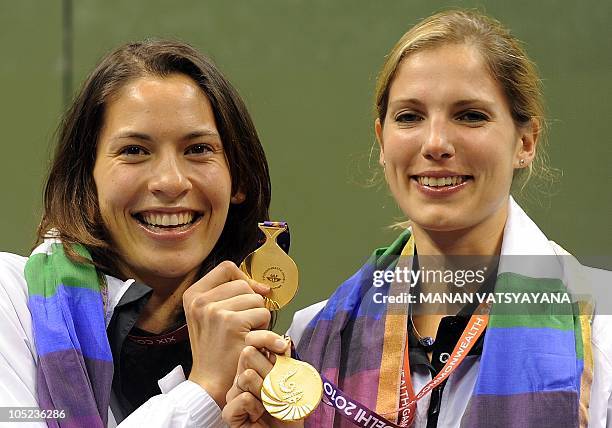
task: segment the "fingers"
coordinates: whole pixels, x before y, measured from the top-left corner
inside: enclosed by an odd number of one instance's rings
[[[290,345],[290,342],[283,337],[271,331],[265,330],[255,330],[248,333],[245,338],[245,344],[259,349],[264,348],[278,354],[283,354]]]
[[[245,281],[251,290],[251,292],[255,292],[262,294],[269,292],[270,288],[251,279],[243,272],[232,261],[223,261],[198,281],[189,288],[192,289],[196,292],[207,292],[222,284],[238,280]]]
[[[271,317],[270,311],[264,308],[256,308],[243,311],[239,312],[239,314],[242,314],[244,318],[243,319],[247,325],[249,330],[259,330],[266,329],[270,323]]]
[[[232,311],[242,311],[255,308],[265,308],[265,304],[264,299],[261,295],[253,293],[251,294],[240,294],[230,297],[226,297],[225,299],[221,299],[212,304],[217,304],[225,310]]]
[[[222,284],[213,289],[206,292],[201,292],[191,287],[186,290],[183,295],[183,303],[186,310],[199,307],[203,307],[215,302],[220,302],[238,296],[253,295],[255,299],[250,301],[256,303],[253,307],[264,307],[264,299],[258,294],[254,293],[252,289],[246,281],[242,280],[236,280]]]
[[[228,401],[238,395],[244,392],[247,392],[259,399],[261,399],[261,390],[263,383],[263,379],[254,369],[250,369],[250,368],[245,370],[236,377],[234,388],[238,394],[234,393],[232,397],[227,397]]]
[[[227,403],[228,404],[223,408],[222,415],[223,420],[232,428],[245,427],[262,427],[267,426],[257,421],[261,418],[265,411],[262,403],[251,394],[247,392],[243,392]]]
[[[237,371],[238,375],[235,383],[238,388],[243,391],[248,391],[260,399],[260,392],[263,380],[273,367],[273,363],[259,350],[251,346],[246,346],[242,351],[239,358]]]

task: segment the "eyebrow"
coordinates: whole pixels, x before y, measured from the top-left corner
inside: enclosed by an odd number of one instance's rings
[[[474,98],[466,99],[457,101],[453,103],[453,107],[461,107],[466,105],[470,105],[479,103],[489,105],[494,103],[490,101],[485,99]],[[400,105],[410,104],[420,106],[426,105],[420,100],[415,98],[410,98],[406,99],[402,99],[404,98],[395,100],[390,103],[391,106]]]
[[[114,139],[137,139],[152,142],[153,138],[147,134],[131,130],[127,130],[119,133]],[[202,137],[210,137],[221,138],[218,132],[210,130],[200,130],[191,132],[182,137],[182,139],[187,140],[191,140],[196,139]]]
[[[458,101],[453,104],[455,106],[460,107],[466,105],[477,104],[479,103],[488,105],[492,104],[492,102],[488,100],[484,99],[479,99],[475,98],[473,99],[467,99]]]
[[[412,104],[420,106],[424,105],[425,104],[418,99],[414,98],[404,99],[406,98],[400,98],[389,103],[390,106],[399,105]]]

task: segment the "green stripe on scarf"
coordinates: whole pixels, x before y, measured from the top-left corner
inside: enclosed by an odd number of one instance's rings
[[[87,288],[96,291],[100,290],[98,281],[91,281],[92,276],[97,278],[97,273],[95,268],[92,264],[72,263],[65,253],[62,244],[55,243],[51,245],[51,252],[34,254],[29,258],[25,272],[28,283],[29,294],[50,297],[56,294],[56,289],[60,284],[73,287]],[[77,245],[72,247],[79,255],[91,261],[91,255],[81,246]]]
[[[522,304],[501,302],[493,305],[488,326],[495,328],[527,327],[536,328],[552,328],[565,331],[575,330],[574,321],[574,306],[570,303],[530,303]],[[527,293],[536,291],[539,293],[556,294],[560,297],[565,295],[571,300],[566,288],[561,280],[546,278],[531,278],[516,273],[504,272],[498,276],[495,288],[495,293]]]

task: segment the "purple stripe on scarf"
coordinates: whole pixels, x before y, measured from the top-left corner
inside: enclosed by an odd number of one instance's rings
[[[44,372],[44,376],[37,376],[38,384],[37,383],[40,409],[50,409],[65,410],[67,416],[74,417],[102,415],[106,421],[108,410],[113,371],[113,362],[84,358],[75,350],[69,350],[50,354],[40,357],[37,370]],[[93,395],[97,402],[84,399]],[[95,384],[91,384],[90,379],[95,379]],[[49,397],[56,397],[52,403]],[[100,404],[96,407],[96,402]]]
[[[570,391],[559,391],[557,392],[529,393],[503,396],[495,395],[484,395],[472,396],[461,422],[461,428],[502,427],[515,427],[534,428],[553,427],[574,428],[578,427],[578,401],[576,392]]]
[[[102,299],[100,293],[86,288],[70,287],[59,285],[55,295],[47,298],[36,295],[29,296],[29,306],[43,308],[44,310],[32,311],[35,340],[39,355],[43,355],[74,348],[81,351],[84,356],[94,359],[112,361],[112,356],[106,335],[101,336],[96,332],[105,332],[105,322],[102,307]]]
[[[371,409],[375,409],[376,407],[377,396],[379,376],[379,369],[374,369],[370,370],[366,370],[345,378],[341,385],[338,386],[344,391],[350,391],[350,398],[360,402]]]
[[[379,370],[382,358],[382,348],[380,345],[380,337],[384,337],[385,330],[385,326],[383,322],[369,318],[357,318],[351,326],[353,337],[359,337],[359,340],[354,340],[347,343],[346,347],[343,351],[348,357],[347,361],[341,361],[344,377],[350,377],[365,370]],[[353,357],[357,355],[361,356],[358,359]]]

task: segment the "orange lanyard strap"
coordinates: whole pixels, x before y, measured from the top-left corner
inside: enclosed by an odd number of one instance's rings
[[[410,373],[408,343],[406,338],[406,345],[404,349],[404,361],[402,373],[402,380],[400,388],[400,402],[399,425],[403,427],[409,426],[414,420],[417,401],[424,397],[428,393],[447,379],[462,362],[484,331],[488,322],[489,314],[473,314],[470,319],[460,338],[444,366],[436,376],[429,382],[415,395]]]

